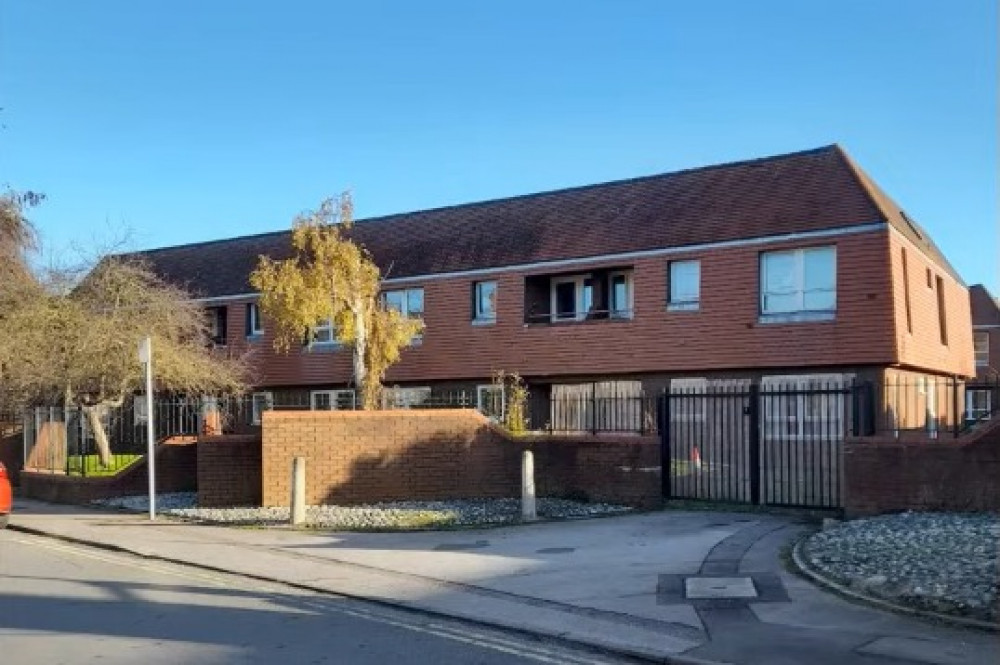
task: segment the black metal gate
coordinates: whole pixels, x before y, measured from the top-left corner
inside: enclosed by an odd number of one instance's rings
[[[842,508],[842,460],[844,437],[858,430],[861,411],[859,400],[862,387],[837,383],[819,383],[791,378],[763,384],[751,383],[710,384],[674,389],[662,395],[659,402],[663,493],[666,498],[813,508]]]

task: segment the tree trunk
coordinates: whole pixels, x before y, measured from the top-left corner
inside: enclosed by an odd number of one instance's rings
[[[353,366],[355,387],[362,397],[362,405],[364,409],[373,409],[377,406],[369,403],[367,385],[367,376],[366,357],[368,340],[367,335],[367,321],[359,302],[359,307],[353,310],[355,326],[355,339],[353,347]]]
[[[112,463],[112,455],[109,443],[100,414],[101,405],[83,406],[81,408],[88,422],[96,444],[101,464],[105,467],[109,467]]]

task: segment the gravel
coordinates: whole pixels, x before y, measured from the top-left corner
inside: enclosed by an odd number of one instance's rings
[[[343,530],[390,530],[514,524],[520,522],[520,499],[470,499],[445,501],[400,501],[358,506],[308,506],[306,513],[307,527]],[[290,518],[290,508],[197,508],[197,494],[191,493],[157,494],[157,512],[163,514],[216,523],[261,526],[287,524]],[[584,503],[560,499],[542,498],[537,500],[537,512],[540,519],[574,519],[624,513],[632,510],[626,507],[600,503]],[[148,511],[148,498],[144,496],[131,496],[95,501],[98,505],[140,511]]]
[[[998,608],[998,542],[1000,538],[1000,516],[983,514],[923,513],[907,512],[832,525],[808,538],[802,545],[805,561],[821,573],[859,592],[918,609],[996,623],[1000,623]]]

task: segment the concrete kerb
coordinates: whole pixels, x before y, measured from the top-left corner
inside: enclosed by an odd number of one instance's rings
[[[801,552],[803,543],[811,534],[806,534],[796,542],[791,551],[791,560],[795,567],[796,571],[818,585],[841,596],[853,601],[904,615],[913,616],[963,628],[972,628],[992,632],[1000,632],[1000,625],[996,624],[919,609],[899,604],[855,590],[836,581],[807,564]]]
[[[630,658],[640,662],[660,663],[668,665],[731,665],[727,662],[709,660],[681,655],[664,655],[641,649],[635,649],[609,644],[597,638],[590,640],[575,639],[562,632],[551,631],[498,621],[490,621],[456,613],[450,613],[418,607],[401,601],[396,602],[384,599],[343,592],[334,592],[315,585],[288,581],[274,577],[242,572],[237,572],[224,568],[172,557],[167,557],[108,543],[98,542],[50,532],[40,529],[11,524],[7,528],[14,531],[84,546],[136,556],[153,561],[157,561],[240,577],[306,591],[367,602],[374,605],[420,613],[429,616],[460,621],[486,628],[500,629],[527,637],[550,639],[568,646],[582,647],[602,653]]]

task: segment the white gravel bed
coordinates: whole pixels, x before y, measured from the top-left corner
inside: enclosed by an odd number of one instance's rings
[[[358,506],[308,506],[306,513],[306,522],[309,527],[342,530],[388,530],[512,524],[520,522],[521,507],[518,499],[468,499],[444,501],[400,501]],[[157,511],[162,514],[218,523],[262,526],[289,523],[290,508],[197,508],[197,495],[192,493],[157,494]],[[540,498],[537,502],[537,515],[543,519],[566,519],[591,517],[629,512],[628,507],[599,503],[584,503],[562,499]],[[148,496],[129,496],[96,501],[98,505],[141,511],[148,511]]]
[[[920,513],[909,512],[846,522],[810,536],[803,544],[804,559],[808,564],[829,577],[860,592],[917,609],[999,623],[998,605],[998,541],[1000,537],[1000,516],[984,514]]]

